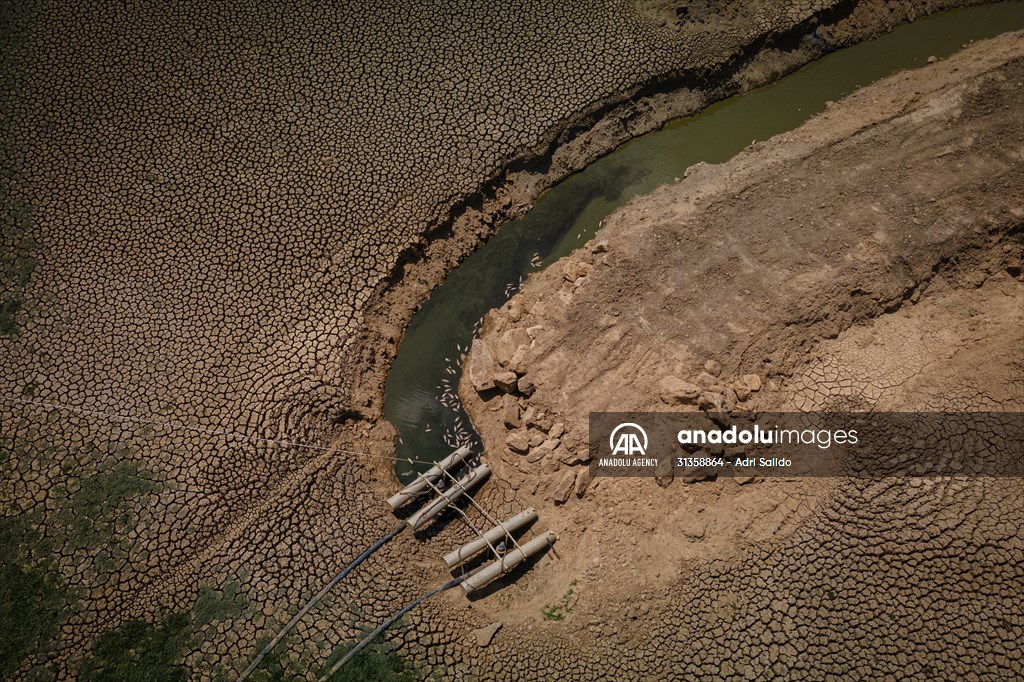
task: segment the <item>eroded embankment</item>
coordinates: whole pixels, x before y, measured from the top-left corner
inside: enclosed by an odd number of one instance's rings
[[[897,75],[855,93],[794,132],[754,145],[726,165],[694,167],[686,179],[641,198],[612,215],[589,248],[530,278],[519,295],[488,317],[480,336],[500,362],[474,350],[461,392],[487,447],[487,460],[523,505],[540,508],[544,527],[559,533],[559,559],[532,577],[528,594],[506,594],[485,609],[509,619],[515,635],[494,652],[495,660],[528,640],[574,636],[580,660],[621,660],[646,674],[691,676],[732,674],[914,676],[1008,675],[1020,662],[1014,643],[1024,627],[1013,607],[1021,575],[1023,510],[1014,479],[758,480],[588,480],[587,415],[591,411],[760,409],[1019,410],[1024,406],[1022,284],[1024,165],[1020,91],[1024,70],[1020,33],[974,45],[944,62]],[[530,615],[565,592],[571,582],[575,602],[572,618],[529,632]],[[497,375],[507,390],[474,391],[471,383]]]

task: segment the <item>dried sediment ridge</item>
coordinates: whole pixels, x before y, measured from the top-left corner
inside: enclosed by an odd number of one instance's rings
[[[773,674],[788,678],[1007,675],[1021,664],[1015,643],[1024,627],[1013,606],[1020,597],[1024,511],[1016,479],[847,481],[834,479],[707,481],[587,478],[587,414],[594,411],[743,409],[1014,410],[1024,408],[1024,281],[1024,160],[1019,87],[1024,80],[1024,50],[1019,32],[973,46],[941,63],[896,75],[853,94],[796,130],[754,145],[726,164],[695,166],[683,180],[635,200],[609,217],[590,246],[532,276],[511,301],[488,316],[471,353],[461,392],[487,448],[488,462],[523,505],[539,508],[544,529],[560,534],[558,561],[531,577],[529,592],[502,595],[487,612],[508,619],[502,631],[555,642],[574,636],[581,670],[612,659],[643,676],[690,678]],[[564,594],[571,580],[577,602],[568,621],[537,626],[529,617]],[[508,390],[473,390],[495,375]],[[523,645],[512,639],[492,654],[497,658]]]
[[[44,665],[69,678],[98,635],[129,620],[192,612],[201,588],[244,595],[237,610],[196,626],[202,636],[180,654],[199,678],[241,666],[259,635],[287,618],[294,603],[389,525],[378,497],[392,482],[381,460],[220,435],[224,432],[325,445],[334,437],[352,450],[387,454],[388,428],[374,423],[386,364],[417,301],[503,217],[522,211],[545,185],[630,137],[736,89],[764,82],[834,47],[866,37],[925,12],[966,2],[754,2],[747,13],[716,16],[711,3],[694,4],[691,19],[663,24],[627,3],[460,3],[440,9],[401,2],[353,3],[309,2],[283,10],[268,3],[43,3],[19,3],[5,15],[4,171],[5,241],[20,269],[2,290],[21,301],[14,334],[1,340],[2,392],[36,404],[2,404],[4,515],[37,526],[49,544],[17,546],[19,566],[53,560],[53,573],[76,602],[52,644],[18,662],[17,677]],[[287,661],[303,675],[331,648],[438,578],[435,564],[396,560],[433,554],[407,540],[385,552],[378,567],[345,583],[321,621],[302,626]],[[460,621],[442,606],[425,610],[403,635],[407,654],[426,664],[476,666]],[[363,615],[350,624],[344,609],[349,602],[361,603]],[[494,485],[494,505],[512,505],[508,491]]]

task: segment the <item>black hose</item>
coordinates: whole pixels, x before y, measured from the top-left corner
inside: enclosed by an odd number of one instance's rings
[[[237,682],[243,682],[255,671],[263,659],[276,645],[280,643],[300,619],[334,587],[355,568],[382,546],[406,528],[407,524],[402,522],[386,534],[344,568],[341,572],[334,576],[328,584],[305,604],[296,614],[278,633],[274,638],[256,657],[239,677]]]
[[[325,682],[338,671],[353,657],[370,643],[373,639],[422,602],[435,595],[456,586],[465,580],[471,574],[467,573],[455,578],[440,586],[424,594],[397,612],[388,620],[366,636],[319,678],[319,682]]]

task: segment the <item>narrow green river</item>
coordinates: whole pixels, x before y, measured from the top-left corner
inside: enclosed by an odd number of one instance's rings
[[[603,218],[631,199],[682,176],[687,167],[699,162],[724,163],[754,140],[763,140],[795,128],[824,109],[827,102],[900,70],[924,65],[929,56],[946,57],[966,43],[1024,27],[1024,1],[1003,3],[953,10],[901,26],[887,35],[831,54],[769,86],[712,105],[698,115],[668,124],[662,129],[627,143],[549,190],[523,218],[502,226],[486,245],[470,256],[439,285],[412,319],[387,379],[384,412],[400,434],[395,446],[397,457],[434,461],[450,453],[456,445],[468,444],[480,453],[481,443],[455,393],[462,371],[462,359],[484,314],[511,298],[527,274],[544,267],[573,251],[594,236]],[[402,482],[410,480],[417,468],[400,459],[395,471]]]

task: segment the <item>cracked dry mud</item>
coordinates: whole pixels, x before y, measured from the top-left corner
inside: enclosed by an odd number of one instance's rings
[[[798,129],[752,146],[725,165],[692,167],[685,179],[636,199],[609,217],[588,247],[531,277],[514,298],[486,318],[461,387],[496,474],[541,513],[541,529],[558,533],[557,557],[531,577],[529,590],[510,592],[491,612],[527,629],[536,610],[573,586],[576,603],[570,620],[538,628],[552,643],[574,637],[573,672],[591,678],[612,655],[625,670],[656,678],[893,678],[999,679],[1019,674],[1024,511],[1018,478],[756,479],[588,479],[587,413],[601,411],[750,409],[762,410],[1019,411],[1024,407],[1024,203],[1024,155],[1020,88],[1024,80],[1022,34],[1013,34],[969,48],[944,62],[892,77],[856,92]],[[484,346],[494,350],[493,371],[514,371],[513,391],[472,389],[486,368],[479,358]]]
[[[196,680],[237,673],[255,651],[257,638],[281,625],[328,577],[394,523],[381,502],[394,483],[387,459],[235,438],[232,433],[387,454],[391,429],[378,421],[383,372],[415,303],[501,220],[521,212],[542,189],[622,141],[729,93],[767,81],[831,49],[873,35],[907,19],[964,2],[759,2],[718,14],[713,3],[696,3],[685,22],[661,3],[472,3],[440,7],[404,3],[162,3],[32,2],[4,4],[3,94],[4,308],[16,297],[20,305],[0,343],[3,396],[22,401],[0,403],[4,570],[42,585],[20,618],[45,617],[0,676],[73,679],[83,664],[112,654],[96,644],[121,642],[119,654],[134,655],[148,636],[167,638],[165,666]],[[596,624],[615,635],[567,649],[551,637],[562,625],[509,622],[483,650],[471,633],[521,597],[510,594],[469,606],[455,594],[426,605],[390,636],[410,660],[453,678],[656,675],[615,619]],[[435,544],[399,537],[298,627],[281,654],[286,673],[308,679],[333,649],[440,580],[437,556],[467,536],[455,525]],[[677,657],[698,618],[732,608],[750,636],[763,637],[734,594],[707,598],[684,584],[651,600],[645,616],[667,628],[648,641]],[[843,611],[816,606],[777,622],[804,635]],[[494,511],[510,512],[522,499],[507,482],[494,481],[481,496]],[[822,491],[809,489],[779,523],[821,507]],[[519,587],[546,598],[563,587],[539,572]],[[947,550],[909,555],[920,570],[947,565]],[[958,606],[958,595],[921,593],[939,611]],[[845,605],[866,618],[878,606],[875,596]],[[772,572],[804,555],[764,554]],[[867,491],[857,495],[884,509],[885,497]]]

